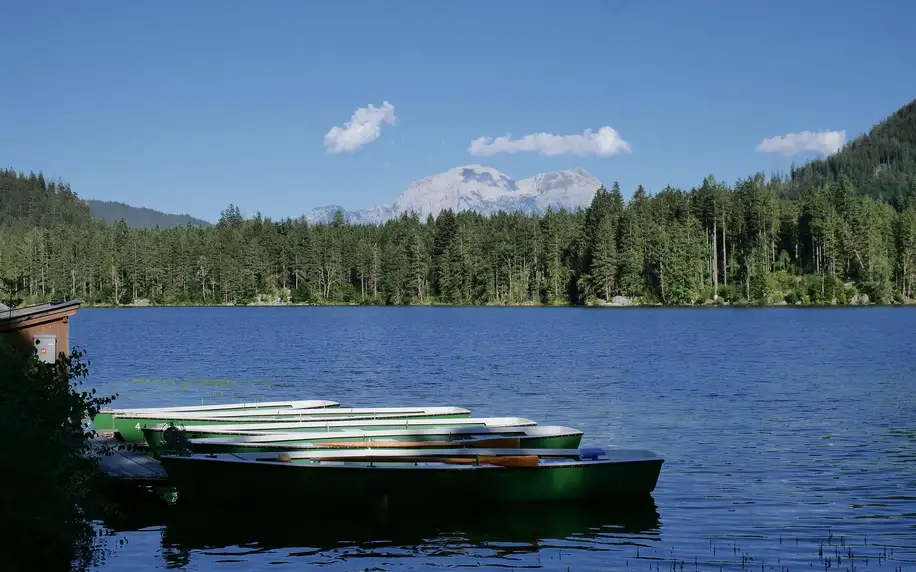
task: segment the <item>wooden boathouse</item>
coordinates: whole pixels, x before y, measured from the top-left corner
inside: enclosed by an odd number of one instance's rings
[[[13,336],[17,343],[25,343],[35,346],[40,360],[48,362],[56,361],[59,352],[70,355],[69,320],[79,309],[81,302],[75,300],[14,308],[8,308],[0,302],[0,336]],[[141,450],[117,450],[113,447],[118,443],[109,432],[100,432],[90,442],[90,448],[99,454],[99,465],[103,473],[118,484],[144,487],[167,484],[167,475],[159,462]]]
[[[0,335],[18,336],[20,342],[34,345],[40,359],[47,362],[54,362],[60,352],[70,355],[69,320],[79,309],[81,301],[74,301],[55,302],[18,308],[9,308],[0,302]]]

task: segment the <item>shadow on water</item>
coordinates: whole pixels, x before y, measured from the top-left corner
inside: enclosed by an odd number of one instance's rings
[[[480,548],[500,556],[536,553],[546,547],[559,545],[572,550],[601,550],[627,544],[647,545],[660,540],[660,517],[654,500],[649,500],[622,508],[613,506],[572,504],[517,506],[479,511],[431,510],[427,512],[359,514],[289,514],[282,506],[270,511],[249,512],[226,508],[217,510],[178,505],[137,507],[103,523],[109,529],[123,532],[153,527],[161,527],[163,556],[168,567],[183,567],[190,563],[195,552],[252,560],[265,553],[283,553],[292,557],[333,557],[341,552],[377,553],[388,550],[401,550],[433,556],[461,556]]]

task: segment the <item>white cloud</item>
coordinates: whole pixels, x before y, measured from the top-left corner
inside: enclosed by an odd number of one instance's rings
[[[781,136],[766,138],[757,146],[756,151],[767,153],[776,153],[785,156],[790,156],[804,152],[812,151],[829,155],[839,150],[845,144],[845,130],[838,131],[823,131],[817,132],[805,131],[798,133],[791,133]]]
[[[385,100],[379,108],[370,104],[366,107],[356,109],[351,118],[343,127],[335,126],[330,129],[324,137],[325,146],[330,153],[337,153],[356,150],[360,147],[377,139],[381,134],[381,126],[383,122],[393,126],[396,120],[393,105]]]
[[[556,135],[549,133],[538,133],[526,135],[519,139],[511,139],[509,135],[492,139],[481,137],[471,142],[468,152],[477,156],[488,156],[501,153],[537,152],[545,156],[570,155],[607,157],[630,151],[630,144],[623,140],[615,129],[603,125],[596,133],[587,128],[582,134],[566,135]]]

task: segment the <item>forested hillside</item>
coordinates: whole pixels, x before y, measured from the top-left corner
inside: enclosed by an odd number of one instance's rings
[[[0,228],[9,228],[14,225],[21,227],[46,227],[64,224],[75,224],[86,219],[90,212],[86,204],[78,198],[67,183],[56,181],[46,181],[42,175],[31,174],[27,176],[12,170],[0,170]]]
[[[153,209],[131,206],[120,202],[92,200],[87,200],[90,211],[94,217],[113,223],[123,219],[129,227],[148,229],[157,228],[168,228],[182,226],[212,226],[209,222],[184,214],[174,214],[161,212]]]
[[[137,229],[95,220],[66,185],[7,171],[0,174],[0,272],[7,289],[0,298],[34,300],[75,296],[91,304],[122,304],[146,301],[156,304],[216,304],[262,302],[405,304],[590,304],[622,296],[640,303],[693,304],[714,301],[736,303],[799,303],[908,302],[916,295],[916,179],[903,142],[913,142],[912,103],[892,120],[876,127],[867,143],[872,149],[901,149],[871,170],[898,173],[893,196],[873,192],[872,183],[881,177],[867,175],[858,155],[866,144],[852,144],[820,165],[835,165],[838,172],[821,178],[798,173],[784,180],[756,175],[728,184],[710,176],[690,190],[665,188],[652,195],[640,187],[626,204],[618,187],[598,190],[589,208],[575,213],[550,211],[542,217],[501,213],[487,217],[472,213],[444,211],[436,219],[405,215],[381,225],[348,225],[339,217],[329,224],[308,225],[303,218],[274,221],[257,216],[245,220],[231,204],[214,228]]]
[[[840,176],[845,175],[860,193],[882,200],[899,203],[912,185],[916,172],[916,99],[872,128],[870,132],[850,141],[841,151],[825,159],[810,162],[792,171],[792,179],[798,188],[837,181]]]

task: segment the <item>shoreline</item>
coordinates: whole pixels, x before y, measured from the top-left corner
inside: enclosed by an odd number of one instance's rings
[[[817,308],[821,309],[836,308],[897,308],[916,307],[916,303],[910,302],[883,304],[870,303],[800,304],[774,303],[770,304],[760,303],[735,304],[723,303],[716,304],[711,302],[700,304],[641,304],[637,303],[623,304],[593,304],[585,305],[529,303],[481,304],[451,304],[439,303],[394,305],[380,304],[336,303],[284,303],[268,304],[262,303],[240,304],[123,304],[119,305],[107,304],[81,304],[82,309],[111,309],[200,308],[276,308],[334,307],[421,308],[543,308],[592,309],[727,309],[776,309],[783,308],[804,309]]]

